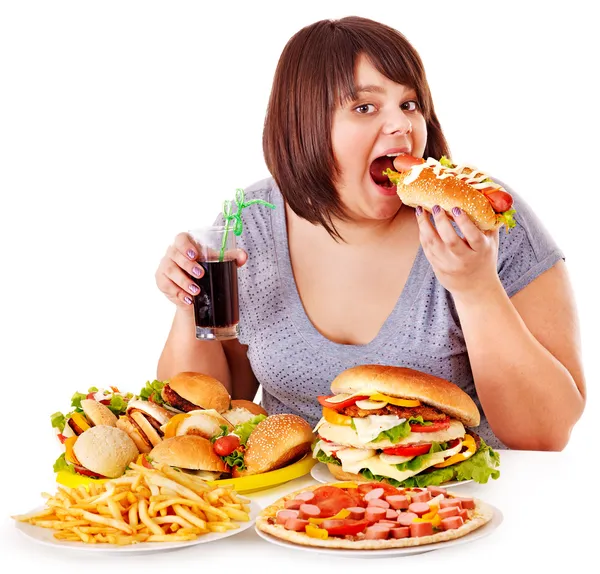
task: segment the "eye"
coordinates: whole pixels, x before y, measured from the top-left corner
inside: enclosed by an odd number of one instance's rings
[[[414,100],[413,100],[406,102],[401,105],[401,108],[407,111],[416,111],[419,107],[418,102]]]
[[[363,115],[374,112],[376,107],[372,104],[362,104],[354,108],[354,112],[355,111],[360,114]]]

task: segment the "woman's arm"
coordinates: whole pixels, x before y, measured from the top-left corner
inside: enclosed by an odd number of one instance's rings
[[[510,448],[534,450],[562,450],[568,442],[571,430],[581,415],[585,404],[585,385],[581,361],[579,334],[575,305],[564,263],[560,261],[510,299],[499,280],[497,286],[476,297],[454,297],[467,347],[470,362],[478,395],[492,430],[500,440]]]
[[[561,262],[538,277],[511,299],[506,294],[497,272],[498,231],[481,232],[462,210],[453,210],[454,219],[464,236],[464,240],[457,234],[444,211],[433,207],[435,227],[422,210],[416,209],[422,246],[440,282],[453,296],[465,339],[478,396],[493,431],[499,439],[511,448],[535,450],[562,450],[568,442],[571,430],[581,415],[585,404],[585,385],[582,372],[576,312],[565,268]]]

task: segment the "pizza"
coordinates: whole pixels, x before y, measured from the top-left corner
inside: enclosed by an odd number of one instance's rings
[[[425,488],[397,488],[387,484],[367,482],[347,482],[313,486],[288,494],[263,510],[257,518],[256,525],[258,529],[280,539],[300,545],[342,549],[368,550],[411,547],[446,541],[462,537],[489,522],[494,514],[492,508],[478,499],[455,496],[443,488],[432,486]]]

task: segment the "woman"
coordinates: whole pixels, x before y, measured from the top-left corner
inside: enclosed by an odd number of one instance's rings
[[[234,398],[253,399],[260,383],[267,412],[295,412],[315,424],[321,413],[315,396],[329,393],[330,382],[338,373],[354,365],[375,363],[406,366],[449,379],[471,395],[482,411],[482,422],[477,431],[493,448],[563,450],[584,407],[585,395],[575,307],[562,254],[526,204],[514,192],[517,224],[509,233],[481,232],[464,213],[456,212],[453,218],[465,239],[460,238],[445,211],[434,208],[434,215],[402,205],[395,192],[377,184],[371,173],[374,159],[403,152],[419,157],[450,155],[433,106],[421,59],[409,43],[395,30],[366,19],[355,17],[318,22],[299,31],[286,45],[276,71],[265,124],[263,143],[267,166],[273,177],[246,189],[246,198],[260,198],[276,205],[275,211],[254,207],[243,212],[244,232],[240,239],[240,339],[232,342],[203,342],[195,340],[192,297],[197,295],[190,277],[202,272],[187,234],[179,234],[161,262],[156,274],[157,286],[177,305],[174,321],[158,366],[158,377],[165,380],[178,371],[193,370],[211,374],[226,385]]]

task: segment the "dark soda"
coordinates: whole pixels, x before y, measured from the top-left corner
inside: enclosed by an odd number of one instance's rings
[[[194,297],[194,309],[196,326],[203,328],[213,328],[232,327],[239,322],[238,286],[237,279],[237,266],[235,260],[220,261],[198,261],[205,271],[201,278],[193,278],[194,282],[200,287],[200,293]]]

